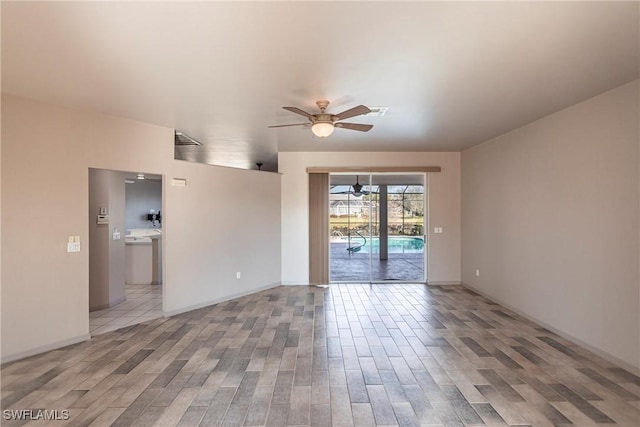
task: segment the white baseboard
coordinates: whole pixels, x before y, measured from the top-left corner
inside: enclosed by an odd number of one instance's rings
[[[276,282],[271,284],[270,284],[249,290],[233,294],[204,302],[181,308],[173,310],[163,311],[164,317],[169,317],[217,304],[231,300],[237,298],[252,294],[269,289],[282,285],[282,282]]]
[[[102,305],[91,307],[90,306],[89,312],[93,312],[102,310],[110,308],[113,305],[109,304],[102,304]]]
[[[611,363],[620,367],[636,375],[640,375],[640,367],[635,366],[607,352],[593,346],[574,336],[532,316],[500,300],[481,291],[474,287],[463,282],[461,285],[481,295],[487,299],[503,306],[526,319],[533,322],[566,339],[586,349]]]
[[[1,363],[3,364],[11,362],[53,350],[85,341],[90,340],[91,338],[90,334],[84,334],[79,336],[59,341],[42,346],[36,347],[32,349],[2,357]]]
[[[430,281],[426,284],[434,286],[441,286],[458,285],[462,285],[462,282],[458,281]]]
[[[295,282],[297,281],[284,281],[280,283],[285,286],[308,286],[310,283],[307,281]]]
[[[109,308],[113,307],[127,300],[126,295],[115,300],[110,302],[109,304]]]
[[[124,296],[107,304],[99,305],[101,306],[90,307],[89,311],[92,312],[101,310],[111,308],[125,301],[126,301],[126,296]]]

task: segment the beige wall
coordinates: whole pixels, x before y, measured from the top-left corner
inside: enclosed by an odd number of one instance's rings
[[[89,232],[87,241],[89,261],[89,310],[98,310],[109,306],[109,225],[98,225],[95,219],[100,206],[109,207],[109,171],[98,169],[89,169],[89,209],[88,216]]]
[[[280,152],[278,156],[279,169],[282,174],[282,282],[288,284],[307,284],[309,279],[308,244],[308,176],[305,168],[313,166],[360,166],[364,167],[381,166],[442,166],[442,172],[429,174],[429,204],[430,228],[438,226],[444,229],[444,234],[431,234],[431,244],[429,248],[428,274],[430,283],[460,283],[460,153],[401,153],[379,152],[358,153],[342,152]]]
[[[159,174],[164,176],[163,203],[164,311],[173,313],[251,292],[280,282],[280,175],[271,173],[231,169],[173,160],[173,130],[161,127],[104,115],[70,110],[4,94],[2,98],[2,266],[1,279],[2,357],[3,361],[88,338],[88,169],[96,168]],[[68,235],[81,235],[81,253],[66,253]],[[187,178],[187,186],[182,188],[169,185],[172,177]],[[242,279],[236,280],[236,271],[242,271]]]
[[[109,305],[113,306],[125,300],[126,296],[125,284],[126,280],[125,259],[125,241],[124,237],[125,221],[125,176],[124,172],[114,171],[107,171],[109,183],[109,224],[107,228],[107,236],[109,243]],[[117,230],[120,234],[120,240],[113,240],[112,235]],[[96,219],[94,216],[93,220],[95,224]],[[93,219],[89,218],[90,223]]]
[[[214,301],[227,298],[231,295],[246,294],[260,287],[279,284],[281,279],[280,214],[280,174],[218,167],[201,164],[176,161],[172,171],[176,177],[187,178],[187,188],[173,187],[169,181],[164,187],[167,205],[163,211],[163,225],[167,265],[165,283],[174,285],[165,287],[165,311],[173,312],[200,305],[200,301]],[[236,280],[236,272],[241,272],[241,280]]]
[[[640,339],[639,214],[639,86],[636,80],[468,150],[462,152],[462,278],[466,284],[631,368],[640,369]],[[475,276],[475,269],[480,269],[480,277]]]
[[[88,213],[89,235],[88,247],[89,253],[89,306],[92,311],[116,305],[126,299],[125,286],[125,244],[124,239],[125,207],[125,173],[121,172],[98,169],[89,169],[89,206]],[[97,224],[97,217],[100,211],[100,207],[108,207],[109,224]],[[116,229],[121,233],[121,240],[113,240],[112,236]]]

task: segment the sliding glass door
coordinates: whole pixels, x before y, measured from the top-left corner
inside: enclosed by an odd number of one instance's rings
[[[363,175],[330,175],[329,211],[330,253],[330,280],[351,282],[358,281],[370,281],[370,255],[368,251],[371,241],[370,221],[373,210],[371,197],[370,174]]]
[[[372,281],[425,281],[425,208],[424,175],[383,175],[377,174],[372,177],[373,185],[377,188],[378,208],[378,223],[373,227],[377,232],[377,239],[372,251]]]
[[[383,174],[330,174],[329,214],[330,218],[330,252],[329,256],[330,280],[334,282],[384,282],[391,281],[426,282],[426,207],[425,174],[396,174],[387,173]]]

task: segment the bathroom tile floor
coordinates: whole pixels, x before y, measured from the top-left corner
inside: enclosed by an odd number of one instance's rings
[[[162,307],[162,285],[132,285],[126,284],[126,300],[112,308],[90,312],[90,333],[92,336],[116,330],[125,326],[133,325],[158,318],[163,316]]]

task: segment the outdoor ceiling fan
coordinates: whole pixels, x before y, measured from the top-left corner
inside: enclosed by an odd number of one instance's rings
[[[363,185],[359,183],[359,176],[356,176],[356,183],[352,185],[350,190],[348,191],[333,193],[336,194],[351,194],[355,196],[355,197],[359,197],[363,195],[367,195],[371,193],[370,192],[365,190],[362,190],[363,186]]]
[[[296,107],[281,107],[284,109],[307,118],[310,123],[301,123],[267,126],[271,128],[298,126],[311,126],[312,133],[321,138],[325,138],[332,134],[336,127],[345,129],[366,132],[373,128],[373,125],[367,124],[350,123],[342,122],[342,120],[370,113],[371,111],[368,107],[361,105],[352,108],[335,115],[326,113],[326,109],[329,104],[328,100],[319,100],[316,103],[320,110],[319,114],[312,114],[304,111]]]
[[[367,195],[370,193],[367,191],[363,191],[362,189],[363,185],[359,183],[359,176],[356,176],[356,182],[357,183],[352,186],[353,190],[352,194],[357,197],[359,197],[363,195]]]

